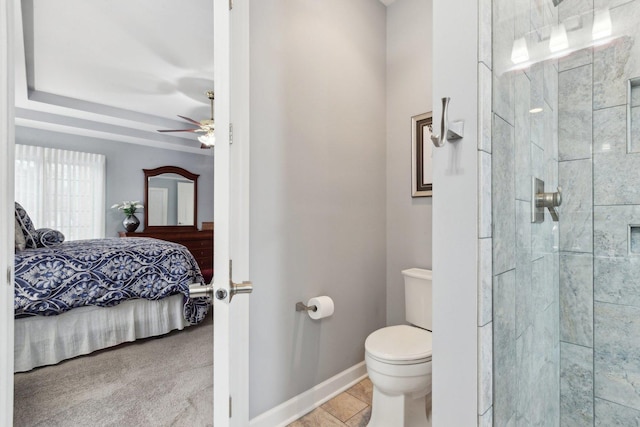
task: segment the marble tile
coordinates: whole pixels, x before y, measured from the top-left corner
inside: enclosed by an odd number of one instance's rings
[[[631,108],[630,107],[629,128],[629,136],[628,151],[631,153],[636,153],[640,152],[640,107],[636,106]]]
[[[573,161],[559,162],[559,182],[562,188],[562,203],[559,209],[560,219],[559,223],[560,243],[560,250],[575,252],[591,252],[593,248],[593,237],[592,212],[593,208],[592,195],[592,169],[590,160],[577,160]]]
[[[493,240],[493,261],[494,275],[515,268],[515,181],[514,158],[514,138],[513,127],[494,114],[494,139],[492,159],[492,194],[493,230],[492,234]]]
[[[595,426],[598,427],[625,426],[640,426],[640,410],[627,407],[601,399],[595,398]]]
[[[345,425],[349,427],[367,427],[371,414],[371,407],[367,407],[355,415],[345,422]]]
[[[593,11],[593,0],[563,0],[561,4],[558,6],[559,16],[559,20],[564,21],[567,19],[576,15],[581,15]]]
[[[478,155],[479,170],[478,171],[479,176],[478,227],[478,238],[487,238],[492,236],[492,156],[486,152],[480,151]]]
[[[501,76],[507,77],[503,82],[508,88],[510,85],[510,73],[505,73],[506,70],[513,65],[511,61],[511,52],[514,40],[514,23],[513,18],[515,14],[515,2],[512,0],[494,0],[492,3],[492,69],[496,77]],[[503,117],[508,120],[511,109],[509,99],[512,95],[507,92],[499,91],[499,98],[494,98],[494,111],[499,114],[507,114]],[[497,99],[504,101],[496,104]],[[496,105],[499,105],[498,110],[495,109]]]
[[[543,61],[543,70],[544,76],[543,93],[545,102],[554,109],[559,100],[559,75],[557,67],[557,62],[554,60]]]
[[[496,425],[503,425],[516,415],[517,396],[516,367],[515,315],[515,271],[511,270],[495,277],[494,283],[493,346],[494,372],[494,394],[493,398],[494,418]]]
[[[640,308],[628,306],[596,302],[594,306],[595,324],[595,360],[595,396],[633,408],[640,409],[640,357]]]
[[[522,201],[517,201],[516,206],[516,314],[516,336],[519,337],[525,329],[532,324],[532,284],[531,239],[531,206],[530,202]]]
[[[545,114],[543,113],[544,109],[549,107],[544,100],[544,67],[539,63],[531,66],[527,73],[530,79],[530,87],[531,91],[530,98],[530,104],[532,109],[535,108],[543,110],[536,113],[532,113],[530,119],[530,134],[531,142],[541,148],[544,146],[544,122]]]
[[[593,48],[585,48],[572,53],[568,56],[559,59],[559,70],[560,72],[590,64],[592,64],[593,60]],[[591,18],[587,25],[591,26]]]
[[[532,0],[530,8],[531,24],[533,29],[539,29],[544,27],[544,11],[547,2],[544,0]]]
[[[613,8],[632,2],[637,0],[594,0],[594,9],[611,8]]]
[[[478,45],[479,53],[478,51],[479,62],[484,63],[490,70],[492,67],[492,0],[479,0],[478,4],[479,16],[479,41]]]
[[[614,304],[620,304],[631,305],[635,307],[640,307],[640,282],[638,279],[640,276],[640,257],[610,258],[601,258],[599,257],[594,260],[594,300],[602,302],[606,302]]]
[[[628,255],[629,239],[629,225],[634,224],[640,224],[640,206],[626,205],[628,206],[594,206],[594,255],[597,257],[625,257]]]
[[[640,44],[635,42],[640,38],[640,28],[637,24],[640,20],[640,3],[633,1],[610,10],[612,22],[616,23],[616,30],[625,35],[612,43],[594,50],[593,75],[593,106],[595,110],[625,104],[627,100],[627,79],[640,76],[640,61],[636,60],[640,57]]]
[[[478,114],[480,121],[480,125],[478,143],[478,149],[491,154],[492,111],[492,107],[491,103],[492,99],[492,71],[484,64],[479,62],[478,69],[478,76],[479,80],[478,85],[479,94],[478,95]]]
[[[311,412],[303,417],[299,419],[288,425],[288,427],[316,427],[320,426],[325,427],[344,427],[344,424],[339,420],[321,408],[317,408]]]
[[[478,416],[478,427],[493,427],[493,408],[489,408],[485,413]]]
[[[580,427],[593,425],[594,419],[593,386],[593,349],[566,343],[561,343],[560,398],[560,411],[561,415],[560,424],[567,427]]]
[[[591,157],[592,125],[592,66],[584,66],[559,73],[559,82],[558,104],[559,112],[558,120],[559,142],[559,160],[565,160],[585,159]]]
[[[530,401],[532,425],[559,425],[559,358],[558,323],[557,304],[551,304],[544,310],[537,312],[533,332],[535,343],[532,349],[532,368],[533,388]]]
[[[373,393],[373,385],[368,377],[346,390],[346,392],[364,402],[371,405]]]
[[[493,405],[493,324],[490,323],[478,328],[479,346],[479,360],[478,403],[478,410],[481,414],[485,412]]]
[[[533,425],[533,410],[531,404],[531,394],[535,391],[533,373],[533,361],[532,357],[533,353],[532,349],[534,344],[533,326],[529,326],[516,340],[517,366],[517,415],[516,424],[524,426],[527,425]]]
[[[515,132],[514,130],[515,143],[516,198],[520,200],[531,200],[531,159],[530,114],[531,104],[530,99],[531,91],[529,79],[525,73],[521,72],[514,76],[515,110]]]
[[[346,392],[344,392],[320,406],[321,408],[336,418],[343,422],[349,419],[359,412],[366,408],[368,404]]]
[[[545,269],[545,258],[544,256],[531,263],[532,279],[531,277],[532,315],[535,321],[535,314],[548,305],[546,287],[546,281],[547,275]]]
[[[560,340],[587,347],[593,347],[593,259],[591,254],[580,255],[564,253],[560,255],[561,266],[560,271]]]
[[[526,36],[531,30],[530,3],[531,0],[512,0],[514,4],[514,14],[513,18],[514,24],[514,36],[516,39],[520,37]]]
[[[493,73],[492,89],[492,111],[512,126],[514,122],[514,92],[513,73],[507,73],[499,74]]]
[[[626,142],[627,134],[626,130],[627,122],[626,106],[618,106],[593,111],[593,155],[609,153],[626,154]]]
[[[615,153],[603,153],[594,156],[594,203],[598,205],[631,204],[640,204],[640,174],[637,173],[640,168],[640,153],[621,154]]]
[[[478,251],[479,255],[478,272],[480,283],[478,299],[478,326],[483,326],[492,321],[492,288],[493,284],[492,265],[492,238],[478,239]]]

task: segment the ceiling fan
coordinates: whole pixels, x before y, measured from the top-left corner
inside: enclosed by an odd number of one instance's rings
[[[198,121],[192,119],[184,116],[179,115],[177,116],[199,127],[191,129],[165,130],[158,130],[158,132],[185,132],[204,133],[197,138],[201,143],[201,149],[209,149],[215,145],[215,135],[214,131],[215,125],[213,116],[214,96],[214,91],[207,91],[206,94],[210,101],[211,105],[211,118]]]

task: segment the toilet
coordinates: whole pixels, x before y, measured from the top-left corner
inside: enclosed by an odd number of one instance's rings
[[[426,396],[431,393],[432,361],[432,272],[428,270],[414,268],[401,271],[404,276],[406,319],[411,325],[399,325],[382,328],[370,334],[365,341],[365,361],[369,377],[374,386],[371,417],[367,427],[421,427],[430,426],[426,413]]]

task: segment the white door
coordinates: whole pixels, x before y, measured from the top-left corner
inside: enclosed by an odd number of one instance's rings
[[[193,223],[194,215],[194,182],[177,182],[177,206],[178,210],[177,215],[177,225],[197,225]]]
[[[215,207],[214,215],[216,224],[214,262],[215,273],[214,289],[230,292],[230,277],[229,260],[234,257],[234,279],[246,279],[248,272],[248,31],[248,0],[235,0],[233,28],[229,11],[229,0],[214,0],[214,34],[217,144],[215,150]],[[14,164],[14,133],[13,23],[15,0],[0,0],[0,183],[0,262],[0,426],[11,426],[13,421],[13,248],[10,244],[13,236]],[[233,304],[229,304],[229,297],[214,300],[214,426],[248,426],[248,299],[245,294],[233,298]],[[231,150],[229,135],[231,96],[233,96],[233,114],[236,133],[235,144]],[[233,89],[230,80],[230,62],[233,58],[234,74]],[[230,55],[232,27],[234,56]]]
[[[168,219],[168,189],[164,188],[159,188],[149,187],[148,190],[147,213],[148,226],[166,226]]]
[[[14,192],[14,141],[13,133],[14,123],[13,114],[14,90],[13,67],[13,0],[0,0],[0,184],[0,237],[0,305],[0,426],[11,426],[13,422],[13,273],[13,254],[14,248],[9,244],[13,241],[14,231],[13,206]]]
[[[238,295],[230,302],[230,278],[235,282],[248,281],[249,263],[249,94],[249,0],[235,0],[230,12],[230,0],[214,0],[214,15],[215,117],[216,134],[214,184],[214,219],[215,223],[214,244],[214,294],[224,291],[228,296],[221,299],[214,295],[214,426],[219,427],[233,426],[240,427],[249,425],[248,384],[248,295]],[[230,260],[233,260],[233,275],[230,270]]]

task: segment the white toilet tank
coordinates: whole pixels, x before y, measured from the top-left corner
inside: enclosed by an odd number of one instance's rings
[[[432,330],[432,271],[418,268],[413,268],[401,271],[404,277],[405,289],[405,299],[406,321],[414,325],[425,329]]]

